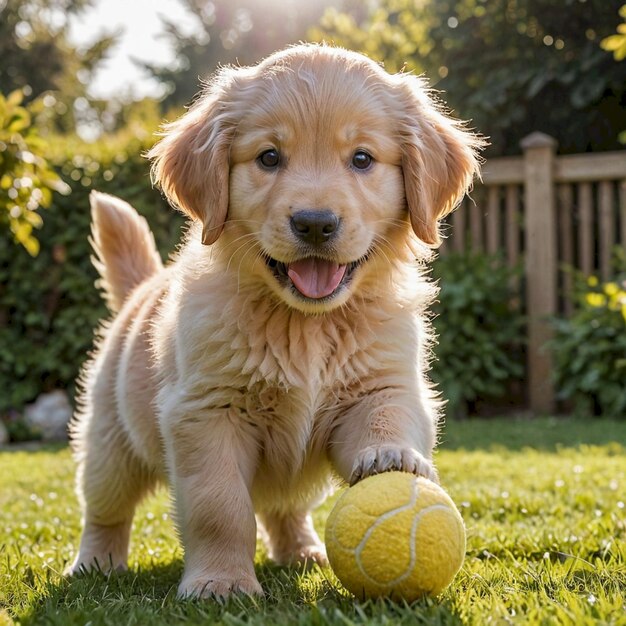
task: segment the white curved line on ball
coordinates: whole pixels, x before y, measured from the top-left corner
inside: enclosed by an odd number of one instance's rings
[[[366,579],[372,584],[379,586],[392,587],[402,582],[411,575],[415,566],[416,558],[416,552],[415,539],[418,523],[425,514],[433,510],[439,509],[449,511],[449,506],[444,504],[433,504],[419,511],[412,521],[409,543],[409,548],[410,560],[405,572],[396,578],[388,582],[384,583],[375,580],[367,573],[362,564],[361,555],[367,541],[376,528],[394,515],[414,507],[418,494],[418,487],[416,482],[413,487],[414,492],[409,503],[387,512],[380,516],[366,532],[362,540],[355,550],[355,558],[358,568]]]

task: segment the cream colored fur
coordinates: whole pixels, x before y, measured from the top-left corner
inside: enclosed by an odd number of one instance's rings
[[[399,469],[437,479],[431,459],[437,431],[438,401],[426,378],[430,336],[425,310],[436,292],[421,273],[430,249],[439,243],[437,221],[454,207],[476,176],[478,139],[442,113],[432,101],[421,80],[410,75],[391,76],[363,56],[325,46],[298,46],[273,55],[253,68],[222,69],[186,115],[169,126],[151,154],[154,176],[172,202],[195,221],[178,255],[163,269],[145,223],[127,204],[109,196],[93,193],[94,243],[107,299],[116,316],[103,332],[93,360],[84,370],[81,406],[74,423],[74,446],[78,462],[78,490],[84,510],[84,532],[72,572],[98,565],[105,569],[126,567],[130,526],[137,503],[159,480],[170,482],[186,562],[179,595],[199,597],[262,593],[254,571],[257,520],[262,525],[271,556],[280,564],[307,560],[325,561],[324,549],[312,526],[310,512],[331,490],[333,474],[350,483],[377,472]],[[277,279],[266,261],[268,256],[288,264],[303,255],[288,223],[295,210],[331,209],[341,224],[329,254],[340,265],[363,259],[348,283],[331,298],[301,298],[293,286]],[[268,148],[280,151],[282,165],[272,172],[260,166],[257,157]],[[350,162],[358,149],[366,149],[375,159],[368,171],[357,171]]]

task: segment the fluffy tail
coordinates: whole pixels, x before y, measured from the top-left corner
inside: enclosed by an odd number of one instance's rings
[[[121,307],[128,294],[139,284],[162,268],[162,262],[157,251],[153,235],[145,219],[138,214],[129,204],[113,196],[93,191],[90,196],[92,222],[90,242],[95,253],[91,260],[101,277],[99,285],[103,290],[108,309],[116,313]]]

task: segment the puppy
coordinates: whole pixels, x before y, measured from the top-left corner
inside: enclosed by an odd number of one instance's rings
[[[221,69],[184,117],[167,126],[151,154],[154,178],[173,205],[190,217],[193,223],[177,256],[164,269],[145,221],[125,202],[99,193],[92,194],[93,243],[108,305],[114,314],[82,376],[82,393],[72,432],[85,525],[79,551],[72,568],[125,568],[133,513],[138,502],[159,480],[170,482],[185,559],[180,597],[226,597],[233,593],[262,594],[254,569],[257,523],[263,526],[271,558],[282,564],[308,560],[325,563],[325,550],[313,527],[310,512],[329,492],[334,474],[350,484],[378,472],[400,470],[438,479],[432,461],[438,417],[438,400],[426,377],[430,332],[424,313],[435,292],[419,269],[439,242],[438,220],[454,208],[477,174],[479,139],[436,107],[419,77],[388,74],[365,56],[327,46],[302,45],[274,54],[255,67]]]

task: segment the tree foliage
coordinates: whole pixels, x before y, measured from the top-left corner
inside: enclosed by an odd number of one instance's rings
[[[612,35],[604,39],[601,44],[604,49],[613,53],[615,60],[620,61],[626,59],[626,5],[623,5],[619,12],[624,21],[617,26],[617,34]]]
[[[92,0],[0,0],[0,92],[7,94],[19,89],[24,93],[26,103],[48,93],[54,105],[40,112],[46,114],[39,122],[46,121],[65,130],[73,130],[76,116],[87,103],[87,87],[93,72],[114,42],[114,37],[101,37],[86,49],[75,47],[68,39],[69,16],[83,10],[91,4]]]
[[[174,67],[162,67],[149,64],[143,64],[153,76],[166,85],[169,94],[163,101],[164,109],[189,103],[198,90],[200,79],[205,79],[221,64],[229,63],[248,64],[256,63],[261,58],[290,43],[296,43],[305,37],[307,29],[321,17],[323,10],[334,0],[315,0],[305,3],[295,0],[264,2],[249,0],[210,1],[206,0],[183,0],[198,21],[198,32],[191,35],[184,34],[175,22],[162,17],[169,40],[175,51],[177,63]]]
[[[31,255],[35,256],[39,250],[39,244],[33,233],[33,228],[41,227],[42,221],[38,208],[50,206],[53,191],[64,193],[70,189],[60,178],[46,159],[48,145],[38,134],[33,124],[30,109],[22,106],[23,93],[17,90],[5,98],[0,92],[0,226],[7,224],[15,241],[24,246]]]
[[[581,152],[619,148],[618,135],[623,128],[623,113],[626,102],[626,66],[616,62],[612,55],[601,48],[600,42],[615,31],[621,0],[492,0],[372,0],[366,5],[368,10],[328,11],[312,36],[364,51],[392,71],[402,68],[426,73],[437,88],[445,91],[449,105],[459,117],[473,120],[473,125],[492,140],[491,155],[519,152],[519,141],[530,132],[538,130],[554,136],[558,140],[561,152]]]

